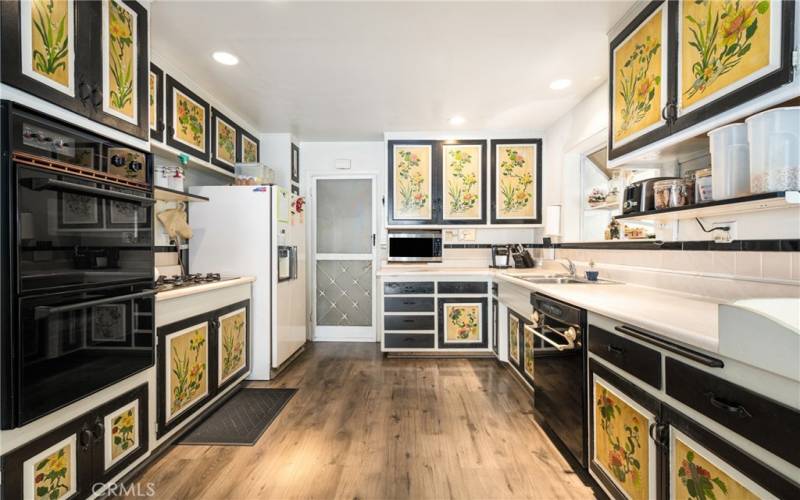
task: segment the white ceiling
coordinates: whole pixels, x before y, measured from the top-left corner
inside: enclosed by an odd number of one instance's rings
[[[153,52],[176,64],[219,101],[264,132],[290,132],[302,140],[360,140],[381,138],[384,131],[452,130],[448,118],[459,113],[467,119],[462,129],[544,129],[608,77],[607,32],[632,4],[634,0],[509,2],[210,2],[158,0],[151,5]],[[212,60],[211,53],[220,49],[240,57],[239,65],[227,68]],[[550,81],[567,77],[575,83],[563,92],[549,89]]]

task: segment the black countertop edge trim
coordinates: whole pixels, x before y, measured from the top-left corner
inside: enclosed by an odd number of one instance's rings
[[[481,248],[488,249],[494,246],[503,246],[514,245],[507,243],[498,243],[494,244],[486,243],[474,243],[466,244],[446,243],[443,248],[450,249],[470,249]],[[544,248],[544,245],[541,243],[526,243],[521,245],[525,248]],[[558,245],[552,245],[554,247]]]
[[[561,243],[556,246],[562,249],[628,250],[672,250],[695,251],[749,251],[772,252],[795,252],[800,251],[800,239],[759,239],[757,240],[736,240],[729,243],[718,243],[707,240],[685,241],[672,241],[664,242],[655,240],[643,241],[599,242],[571,243]]]

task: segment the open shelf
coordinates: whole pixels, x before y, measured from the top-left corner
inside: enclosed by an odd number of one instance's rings
[[[619,201],[615,201],[608,203],[610,202],[601,203],[594,205],[587,203],[584,209],[588,211],[597,210],[607,210],[611,211],[620,209],[620,205]]]
[[[234,173],[206,161],[200,160],[188,154],[189,162],[187,166],[190,168],[199,168],[232,178],[235,177]],[[151,139],[150,144],[150,149],[152,153],[174,160],[175,164],[178,164],[177,156],[184,153],[163,143]]]
[[[708,202],[680,207],[663,209],[617,216],[614,219],[623,220],[644,220],[662,222],[667,222],[676,220],[727,215],[760,211],[765,210],[794,207],[800,208],[800,191],[782,191],[781,192],[763,193],[728,199]]]
[[[153,186],[155,200],[170,202],[205,202],[209,201],[209,198],[163,187],[157,186]]]

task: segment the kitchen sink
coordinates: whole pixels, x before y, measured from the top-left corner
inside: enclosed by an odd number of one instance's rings
[[[603,279],[599,279],[595,281],[591,281],[584,278],[565,276],[536,276],[534,277],[530,277],[522,278],[526,281],[536,284],[619,284],[619,282]]]

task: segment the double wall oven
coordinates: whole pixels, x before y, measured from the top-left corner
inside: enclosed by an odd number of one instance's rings
[[[23,425],[153,365],[154,359],[153,236],[152,227],[152,162],[149,154],[96,136],[8,101],[2,101],[2,180],[1,200],[2,276],[0,309],[2,313],[0,427],[7,429]]]

